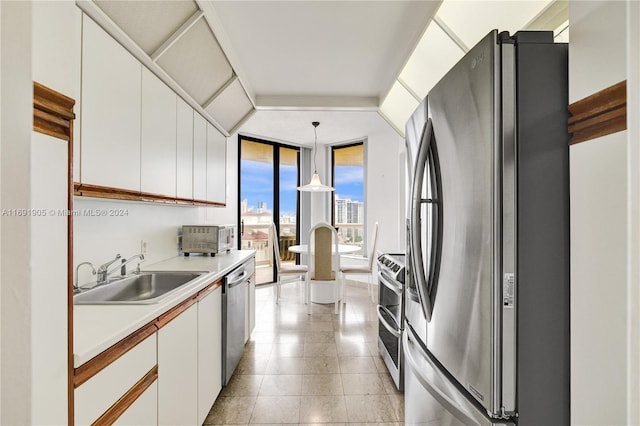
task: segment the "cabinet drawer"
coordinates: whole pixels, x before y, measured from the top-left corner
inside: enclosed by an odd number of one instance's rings
[[[154,367],[157,363],[156,353],[157,337],[154,333],[87,381],[75,389],[75,419],[77,425],[91,424],[105,412]]]

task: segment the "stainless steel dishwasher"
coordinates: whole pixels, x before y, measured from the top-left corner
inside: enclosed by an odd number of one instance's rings
[[[223,385],[227,385],[243,354],[244,350],[246,285],[249,275],[245,269],[244,263],[223,278],[222,309],[222,381]]]

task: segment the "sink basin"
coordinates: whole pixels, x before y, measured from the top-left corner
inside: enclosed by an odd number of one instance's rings
[[[127,277],[98,286],[80,293],[74,296],[74,304],[150,304],[158,302],[175,290],[204,274],[201,272],[145,272],[140,274]]]

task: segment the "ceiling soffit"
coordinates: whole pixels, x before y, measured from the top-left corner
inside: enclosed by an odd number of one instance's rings
[[[96,0],[78,2],[79,6],[155,74],[192,105],[227,137],[248,118],[254,107],[253,103],[238,79],[225,53],[217,41],[205,16],[195,1],[117,1]]]

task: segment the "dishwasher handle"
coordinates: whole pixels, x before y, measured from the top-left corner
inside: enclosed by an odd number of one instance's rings
[[[249,275],[247,273],[244,269],[241,274],[237,278],[233,276],[233,280],[230,280],[226,281],[226,288],[230,289],[244,282],[247,276]]]

